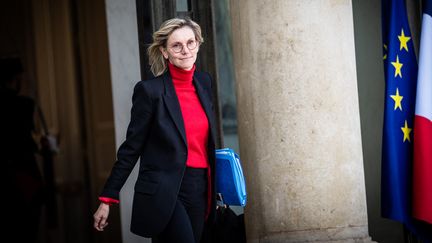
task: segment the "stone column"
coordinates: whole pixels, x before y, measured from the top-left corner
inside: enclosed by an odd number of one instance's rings
[[[330,242],[369,242],[367,219],[356,72],[352,7],[350,0],[289,0],[262,1],[258,0],[239,0],[231,2],[234,57],[237,84],[238,124],[241,154],[247,182],[248,204],[245,210],[246,233],[248,242],[303,242],[307,241]]]

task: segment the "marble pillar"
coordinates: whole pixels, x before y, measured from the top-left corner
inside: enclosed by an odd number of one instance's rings
[[[137,23],[136,0],[125,0],[121,1],[115,0],[105,0],[108,32],[109,51],[113,101],[116,142],[117,149],[124,140],[126,136],[126,131],[130,118],[131,101],[134,86],[140,79],[140,67]],[[135,235],[130,232],[130,225],[132,204],[133,186],[138,174],[138,162],[122,189],[120,195],[120,209],[122,229],[122,241],[130,243],[140,243],[151,242],[151,240]]]
[[[248,242],[371,242],[368,233],[364,178],[355,59],[353,18],[351,1],[345,0],[239,0],[231,2],[234,57],[237,86],[238,123],[240,148],[248,188],[248,204],[245,210],[246,233]]]

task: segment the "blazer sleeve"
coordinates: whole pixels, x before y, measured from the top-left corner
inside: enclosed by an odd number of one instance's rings
[[[132,105],[130,122],[127,129],[126,138],[117,151],[117,159],[108,178],[100,197],[110,198],[112,199],[119,200],[119,192],[133,169],[139,157],[146,139],[152,116],[152,101],[146,90],[146,87],[141,80],[135,86],[132,99]]]

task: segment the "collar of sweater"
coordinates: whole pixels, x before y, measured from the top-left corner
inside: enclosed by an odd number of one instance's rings
[[[168,66],[173,82],[176,87],[188,87],[192,86],[193,76],[195,69],[195,65],[189,70],[185,70],[177,67],[169,62],[168,61]]]

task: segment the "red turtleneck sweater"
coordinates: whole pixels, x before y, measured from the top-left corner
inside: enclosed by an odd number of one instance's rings
[[[188,155],[186,163],[187,167],[202,168],[207,168],[208,166],[207,144],[209,133],[209,127],[208,120],[193,84],[193,75],[195,70],[195,66],[190,70],[184,70],[177,67],[170,63],[168,63],[169,70],[171,75],[182,113],[188,148]]]
[[[211,208],[211,183],[210,176],[211,174],[208,162],[207,146],[209,133],[209,126],[207,117],[199,99],[198,95],[193,84],[193,76],[195,69],[195,64],[191,70],[184,70],[177,67],[170,63],[167,64],[173,81],[174,86],[180,105],[183,118],[188,148],[188,155],[186,163],[186,166],[197,168],[208,168],[207,173],[209,178],[207,198],[208,196],[208,201],[205,219],[208,218]]]

